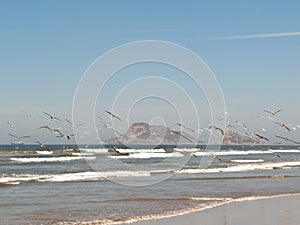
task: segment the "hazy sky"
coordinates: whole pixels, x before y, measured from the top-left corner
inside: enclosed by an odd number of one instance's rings
[[[261,128],[266,127],[272,130],[269,136],[279,133],[300,140],[300,130],[296,126],[300,121],[299,93],[300,77],[300,3],[295,1],[136,1],[0,1],[0,72],[1,76],[0,143],[8,143],[13,140],[7,133],[34,135],[28,142],[33,142],[37,139],[52,143],[63,140],[52,137],[45,131],[37,128],[50,122],[42,111],[50,112],[64,119],[71,118],[72,102],[77,85],[84,72],[93,61],[108,50],[129,42],[144,40],[161,40],[173,42],[188,48],[200,56],[214,73],[222,88],[228,111],[228,119],[232,124],[236,120],[244,122],[254,131],[262,133]],[[280,108],[284,109],[276,119],[298,129],[287,133],[268,119],[263,109],[276,110]],[[63,127],[68,132],[73,132],[66,125],[53,122],[49,124],[54,128]],[[36,118],[26,118],[22,110],[31,112]],[[7,121],[17,124],[15,128],[9,128]],[[193,87],[186,83],[186,88],[193,92]],[[252,117],[258,113],[260,118]],[[102,115],[106,120],[110,117]],[[193,126],[193,120],[188,125]]]

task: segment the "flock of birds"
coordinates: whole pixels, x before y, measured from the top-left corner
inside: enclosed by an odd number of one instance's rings
[[[258,132],[250,132],[248,127],[245,124],[235,120],[235,125],[227,124],[226,129],[240,127],[245,130],[244,136],[261,141],[270,142],[270,139],[264,135],[263,135]],[[197,131],[181,123],[175,124],[182,129],[190,132],[194,134],[202,134],[205,130],[212,134],[216,135],[213,131],[219,132],[219,135],[226,136],[225,130],[215,125],[211,125],[203,129],[199,128]],[[55,134],[57,138],[64,138],[70,140],[74,134],[70,134],[63,132],[61,128],[53,129],[48,125],[43,125],[38,128],[43,129],[48,131],[53,134]],[[277,125],[288,132],[291,132],[291,129],[295,130],[295,127],[290,128],[287,124],[278,121],[274,121],[275,116],[284,110],[280,109],[275,111],[264,110],[265,113],[271,116],[270,119]],[[181,131],[170,130],[170,134],[177,135],[192,143],[196,142],[191,137],[191,135],[186,135]],[[113,126],[108,122],[103,122],[103,126],[106,128],[112,128],[117,137],[120,136],[127,140],[127,137],[119,131],[111,127]],[[300,144],[300,142],[292,140],[288,137],[276,134],[275,137],[287,143]],[[64,121],[58,117],[47,112],[42,113],[51,120],[62,123]],[[18,140],[32,137],[29,135],[17,135],[10,132],[9,131],[8,135]],[[109,111],[105,110],[105,113],[109,115],[111,119],[115,119],[121,122],[124,121],[121,117]],[[84,123],[74,123],[67,119],[64,119],[65,123],[72,127],[77,126],[82,126]],[[40,147],[44,149],[49,150],[44,143],[38,140],[35,142],[40,145]],[[23,111],[26,117],[34,117],[30,112]],[[10,122],[6,122],[10,128],[14,128],[17,126]],[[267,132],[265,128],[261,128],[263,132]],[[103,118],[98,115],[98,119],[103,120]],[[222,118],[218,118],[219,121],[223,120]],[[257,115],[255,116],[259,118],[261,116]],[[300,128],[300,125],[295,125],[299,128]]]

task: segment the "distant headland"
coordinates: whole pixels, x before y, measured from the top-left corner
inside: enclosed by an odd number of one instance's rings
[[[173,144],[206,144],[202,142],[195,139],[196,138],[184,132],[176,131],[173,130],[169,127],[162,126],[158,125],[150,125],[144,122],[138,122],[133,124],[128,128],[127,132],[123,134],[119,133],[117,137],[110,139],[108,143],[111,144],[139,144],[143,145],[154,144],[166,144],[164,145]],[[262,144],[259,140],[245,136],[240,135],[232,131],[227,130],[224,135],[223,144]]]

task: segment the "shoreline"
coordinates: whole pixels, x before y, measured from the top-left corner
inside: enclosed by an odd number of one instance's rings
[[[184,224],[189,225],[201,224],[205,225],[234,224],[253,225],[251,224],[279,225],[283,225],[287,224],[292,225],[296,225],[300,224],[300,217],[298,214],[298,207],[294,207],[293,209],[288,208],[292,205],[300,206],[300,193],[293,193],[289,194],[285,194],[265,196],[254,196],[238,198],[221,198],[217,199],[211,198],[212,202],[205,206],[201,205],[187,210],[180,210],[163,214],[160,214],[141,216],[130,218],[125,218],[117,220],[109,220],[105,221],[101,220],[81,221],[73,222],[60,222],[56,224],[65,225],[69,224],[76,225],[112,225],[117,224],[124,225],[128,224],[137,225],[167,225],[171,224],[176,225],[180,225]],[[288,210],[280,209],[284,213],[291,213],[291,220],[295,220],[295,223],[290,221],[280,222],[277,217],[279,216],[273,213],[275,212],[267,212],[266,215],[261,214],[268,208],[279,207],[287,206]],[[272,222],[262,223],[258,219],[269,219],[271,213],[272,215]],[[251,218],[246,219],[249,215],[251,213]],[[260,217],[255,217],[257,213]],[[274,210],[277,212],[280,210]]]
[[[286,194],[270,196],[256,196],[234,199],[217,204],[212,206],[208,206],[201,209],[176,215],[159,218],[144,220],[133,222],[120,223],[120,224],[147,225],[163,225],[168,224],[179,225],[183,224],[187,225],[204,224],[202,225],[237,224],[250,225],[254,224],[265,225],[283,225],[287,224],[292,225],[296,225],[300,224],[299,208],[300,202],[300,193],[295,194]]]

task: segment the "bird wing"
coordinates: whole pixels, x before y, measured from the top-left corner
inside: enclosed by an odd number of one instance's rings
[[[65,120],[71,125],[73,125],[73,123],[67,119]]]
[[[121,121],[122,121],[122,119],[114,114],[110,112],[105,110],[105,112],[112,116],[113,117]]]
[[[286,128],[289,132],[290,130],[290,128],[288,127],[284,124],[283,123],[284,128]]]
[[[10,133],[7,133],[11,136],[17,138],[17,136]]]
[[[220,128],[215,126],[210,126],[209,129],[213,128],[220,131],[222,135],[224,135],[224,131]]]
[[[113,117],[121,121],[123,120],[119,117],[113,114],[112,115]]]
[[[273,113],[274,115],[282,111],[282,109],[280,109],[278,110]]]
[[[269,141],[269,139],[265,137],[262,136],[263,139],[267,141]]]
[[[28,135],[24,135],[26,136],[19,136],[19,138],[30,138],[30,136]]]
[[[44,144],[39,141],[36,141],[36,143],[40,144],[38,145],[42,145]]]
[[[59,130],[55,129],[56,130],[52,130],[60,135],[62,135],[62,132]]]
[[[284,139],[286,138],[278,135],[275,135],[275,137],[282,139],[286,140]]]
[[[273,114],[271,111],[265,110],[264,111],[268,113]]]
[[[55,119],[61,121],[61,119],[57,117],[53,117],[53,119]]]
[[[44,129],[42,128],[50,130],[52,133],[52,130],[49,126],[45,125],[43,126],[42,126],[38,129]]]
[[[50,117],[52,117],[49,113],[45,112],[43,112],[44,114]]]

